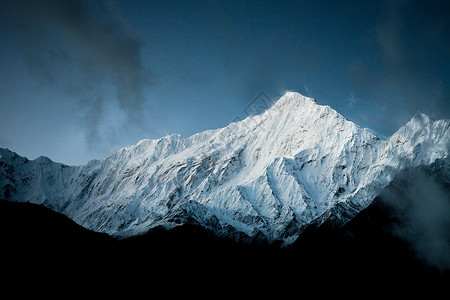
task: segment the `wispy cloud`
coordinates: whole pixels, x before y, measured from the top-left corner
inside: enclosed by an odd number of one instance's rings
[[[381,196],[384,202],[391,206],[395,215],[399,221],[397,225],[393,227],[393,234],[409,242],[417,256],[421,258],[430,265],[442,270],[450,270],[450,191],[445,187],[445,183],[440,182],[433,177],[427,170],[416,168],[400,174],[396,179],[394,185],[384,191]]]
[[[71,0],[66,1],[50,0],[27,1],[26,0],[10,1],[6,6],[10,20],[21,43],[25,63],[33,77],[43,85],[50,85],[66,94],[67,100],[76,99],[81,106],[80,111],[83,115],[85,125],[86,137],[91,145],[101,138],[99,129],[105,107],[111,104],[116,105],[125,117],[124,125],[140,125],[142,118],[142,112],[147,100],[144,95],[144,89],[151,84],[152,75],[142,62],[140,54],[142,46],[140,39],[129,32],[124,24],[112,7],[104,5],[99,2]]]
[[[351,92],[347,99],[346,100],[347,104],[350,106],[354,106],[358,101],[358,100],[354,92]]]
[[[450,24],[445,14],[440,13],[441,8],[439,4],[429,5],[420,1],[407,0],[380,1],[379,12],[373,27],[367,32],[367,38],[377,51],[378,57],[371,57],[371,61],[362,57],[357,57],[348,66],[348,73],[354,84],[361,89],[370,93],[375,100],[369,104],[374,109],[382,110],[383,107],[389,107],[389,111],[384,112],[383,126],[388,127],[393,132],[419,110],[436,119],[447,118],[450,113],[450,91],[448,87],[448,50],[447,35],[450,34]]]
[[[401,43],[401,36],[404,24],[400,10],[405,6],[405,1],[393,0],[395,1],[385,1],[383,6],[381,15],[376,30],[376,37],[381,49],[383,57],[388,64],[393,63],[400,63],[404,54]]]

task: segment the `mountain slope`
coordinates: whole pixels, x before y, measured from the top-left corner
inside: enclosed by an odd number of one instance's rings
[[[170,229],[183,224],[199,225],[219,236],[245,242],[253,240],[291,244],[306,227],[313,223],[319,224],[328,219],[345,224],[369,204],[392,180],[398,172],[404,168],[432,164],[436,159],[448,157],[450,146],[450,120],[434,121],[422,114],[418,114],[385,142],[346,119],[328,106],[320,106],[312,99],[290,91],[265,112],[220,129],[207,131],[185,138],[174,134],[157,140],[144,140],[133,146],[127,147],[102,160],[94,160],[83,166],[71,166],[55,163],[43,157],[30,161],[4,149],[0,149],[0,199],[38,203],[64,214],[86,228],[122,238],[144,234],[156,228]]]

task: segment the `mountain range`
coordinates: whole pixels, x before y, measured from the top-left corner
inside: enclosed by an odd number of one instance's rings
[[[143,140],[135,145],[124,148],[104,159],[90,161],[82,166],[70,166],[52,161],[45,157],[29,160],[7,149],[0,149],[0,199],[15,202],[27,202],[42,205],[66,216],[85,228],[121,239],[140,236],[185,225],[200,227],[215,236],[246,244],[250,243],[287,246],[292,245],[306,229],[326,223],[342,227],[371,204],[374,199],[404,170],[424,166],[431,167],[448,179],[450,172],[450,120],[434,120],[419,112],[388,139],[382,140],[366,129],[359,127],[328,106],[318,105],[315,100],[289,91],[265,111],[219,129],[205,131],[186,138],[175,134],[155,140]]]

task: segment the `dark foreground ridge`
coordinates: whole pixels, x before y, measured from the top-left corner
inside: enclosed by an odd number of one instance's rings
[[[220,284],[224,280],[242,282],[267,282],[283,284],[309,281],[318,284],[333,281],[344,281],[351,285],[360,282],[398,285],[398,282],[419,282],[421,286],[450,283],[450,272],[428,264],[412,250],[409,243],[393,234],[392,228],[399,225],[397,208],[384,198],[385,193],[343,227],[336,227],[331,224],[324,224],[319,227],[307,229],[292,246],[282,249],[278,247],[265,245],[240,245],[216,238],[213,234],[195,226],[180,226],[169,231],[161,230],[147,235],[121,240],[116,240],[105,234],[89,231],[62,215],[35,204],[0,201],[0,229],[2,269],[14,278],[39,278],[43,273],[56,275],[61,278],[73,275],[99,280],[145,279],[154,278],[171,282],[191,280]],[[412,188],[403,180],[398,178],[389,189]]]
[[[315,277],[325,281],[334,278],[338,279],[343,277],[371,280],[375,278],[387,282],[394,279],[431,281],[449,280],[449,274],[428,266],[411,251],[408,243],[384,230],[393,220],[386,207],[379,198],[371,205],[343,228],[335,228],[328,226],[307,229],[291,247],[284,249],[262,245],[237,245],[232,242],[218,239],[210,233],[199,227],[186,225],[174,229],[119,241],[106,235],[89,231],[78,225],[66,217],[36,204],[0,202],[2,252],[3,266],[8,268],[19,276],[38,274],[44,270],[64,274],[104,274],[137,270],[151,270],[153,275],[164,276],[209,276],[215,274],[234,274],[233,278],[239,277],[275,279],[279,276],[287,277],[291,280]]]

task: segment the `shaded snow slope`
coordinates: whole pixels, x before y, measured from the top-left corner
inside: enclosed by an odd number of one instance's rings
[[[12,201],[24,201],[41,204],[66,215],[87,228],[120,237],[126,237],[142,234],[158,226],[169,229],[182,224],[195,224],[211,230],[220,236],[240,240],[262,239],[270,242],[279,241],[290,245],[311,222],[322,222],[329,218],[345,223],[366,207],[391,181],[399,171],[407,167],[432,164],[436,159],[448,157],[450,146],[450,120],[433,121],[425,115],[419,113],[385,142],[346,119],[328,106],[318,105],[314,100],[289,91],[264,113],[231,124],[224,128],[202,132],[186,138],[174,134],[157,140],[143,140],[133,146],[127,147],[104,159],[91,161],[84,166],[68,166],[53,162],[43,157],[30,161],[8,150],[0,149],[0,198]]]

